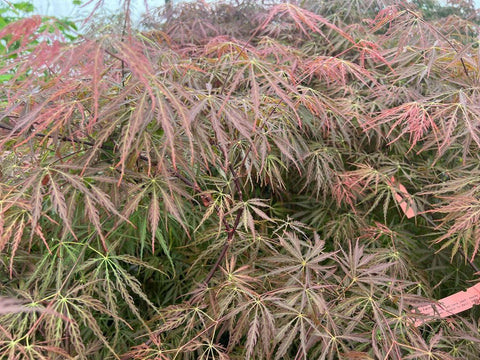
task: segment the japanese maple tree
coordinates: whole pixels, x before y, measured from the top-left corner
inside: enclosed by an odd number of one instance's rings
[[[32,15],[1,27],[0,92],[0,295],[9,297],[0,299],[0,358],[13,359],[473,359],[480,356],[478,309],[472,309],[444,318],[439,312],[421,313],[424,306],[441,306],[437,300],[471,287],[478,279],[478,256],[480,241],[480,118],[478,16],[471,2],[458,0],[445,8],[431,1],[426,5],[388,0],[265,2],[243,1],[210,3],[199,1],[151,9],[140,32],[130,26],[130,1],[125,1],[122,22],[72,38],[57,21]]]

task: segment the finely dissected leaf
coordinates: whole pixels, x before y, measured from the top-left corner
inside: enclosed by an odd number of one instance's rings
[[[274,17],[288,14],[294,22],[296,26],[298,26],[302,32],[308,36],[308,33],[305,26],[314,32],[326,37],[318,25],[319,23],[328,27],[336,31],[351,42],[354,40],[345,32],[321,16],[300,8],[292,4],[287,3],[274,6],[270,11],[269,15],[265,21],[263,26],[265,26],[271,22]]]
[[[51,195],[53,205],[58,214],[70,233],[75,236],[74,232],[72,228],[71,219],[68,213],[68,210],[64,194],[59,185],[54,180],[50,180],[50,191],[51,189],[50,197]],[[88,198],[85,200],[89,200]],[[88,210],[88,203],[87,208]],[[96,224],[96,222],[93,223]]]
[[[137,257],[126,255],[118,255],[117,258],[119,260],[133,265],[137,265],[155,271],[162,273],[164,272],[162,270],[152,266],[148,263],[137,258]]]
[[[350,76],[354,77],[364,84],[368,86],[368,82],[376,82],[375,78],[364,68],[359,66],[354,63],[335,57],[327,57],[318,57],[314,60],[306,64],[305,75],[311,78],[314,75],[318,76],[321,80],[325,81],[328,85],[337,84],[341,86],[345,86],[349,79],[346,79]]]
[[[446,204],[435,209],[431,212],[445,213],[446,215],[443,219],[443,224],[448,224],[453,221],[453,224],[449,226],[448,230],[435,241],[438,242],[444,242],[442,249],[454,243],[458,244],[454,247],[453,256],[460,246],[467,253],[470,253],[470,250],[466,251],[473,246],[471,257],[473,259],[477,253],[480,246],[480,239],[477,234],[479,230],[477,226],[480,216],[478,199],[469,195],[459,195],[453,196],[444,196],[443,199]]]
[[[252,356],[254,348],[257,342],[257,340],[259,333],[259,329],[260,325],[258,317],[256,315],[258,314],[255,314],[255,316],[250,325],[248,332],[246,345],[246,349],[245,358],[249,360]]]
[[[28,43],[32,41],[32,37],[39,26],[41,25],[42,21],[40,16],[36,15],[37,16],[28,17],[23,19],[16,22],[13,22],[4,27],[0,32],[0,38],[4,38],[8,34],[10,38],[7,44],[7,47],[11,45],[16,41],[21,40],[23,46]]]
[[[32,195],[30,203],[31,203],[32,209],[31,215],[32,217],[31,224],[32,228],[36,228],[38,224],[41,214],[42,210],[42,206],[44,194],[42,192],[42,187],[41,181],[37,181],[32,190]],[[32,235],[33,237],[33,232]]]
[[[278,359],[282,358],[287,352],[290,347],[291,347],[294,340],[298,335],[299,321],[292,320],[291,322],[286,325],[282,328],[280,330],[277,335],[278,340],[277,340],[280,344],[276,352],[275,358]]]
[[[160,216],[160,212],[158,195],[156,194],[156,190],[154,189],[152,193],[151,199],[148,212],[148,217],[149,219],[152,236],[152,252],[154,252],[155,246],[155,239],[158,228],[158,225]]]
[[[17,299],[4,297],[0,297],[0,314],[16,313],[25,312],[38,311],[42,311],[42,309],[38,308],[25,306],[25,302]]]
[[[18,249],[20,245],[20,243],[24,234],[25,227],[26,225],[24,220],[23,218],[18,221],[13,238],[11,242],[11,254],[10,258],[9,271],[10,277],[13,277],[13,264],[15,257],[16,252]]]
[[[142,130],[154,119],[154,114],[151,108],[147,103],[148,102],[147,93],[145,93],[138,101],[137,106],[133,110],[127,124],[124,128],[124,132],[121,139],[121,157],[120,161],[122,174],[125,172],[127,164],[127,160],[132,151],[132,147],[135,148],[135,144]]]
[[[172,269],[175,269],[174,263],[172,258],[170,254],[170,251],[169,246],[166,241],[161,231],[157,228],[156,232],[155,233],[155,240],[156,238],[159,242],[165,255],[166,255],[172,267]]]
[[[412,148],[420,141],[425,139],[427,133],[432,132],[434,139],[438,142],[440,141],[439,130],[434,118],[429,113],[428,105],[417,102],[403,104],[395,108],[383,111],[378,117],[374,118],[375,123],[375,127],[377,127],[381,124],[389,124],[389,129],[386,135],[393,143],[405,134],[408,134]],[[373,125],[367,124],[367,129]]]
[[[94,50],[94,55],[93,57],[94,61],[92,65],[93,74],[92,75],[93,100],[94,101],[93,118],[89,123],[90,130],[92,129],[98,118],[99,109],[100,93],[99,91],[101,87],[100,85],[102,72],[104,71],[104,58],[105,54],[101,46],[97,46]]]
[[[147,191],[146,190],[143,185],[144,184],[140,184],[130,188],[129,196],[129,200],[127,204],[125,206],[123,210],[123,215],[127,218],[136,210],[137,210],[139,205],[141,201],[144,197]]]
[[[103,247],[105,251],[108,251],[108,247],[107,247],[105,238],[103,234],[102,224],[101,223],[98,210],[93,202],[90,197],[85,197],[85,210],[89,219],[94,226],[98,234],[101,239]]]

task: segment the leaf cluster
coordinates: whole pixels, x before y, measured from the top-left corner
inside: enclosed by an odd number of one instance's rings
[[[67,42],[60,31],[42,31],[42,20],[31,16],[0,29],[5,50],[2,54],[0,76],[8,75],[0,92],[0,293],[8,298],[6,310],[0,307],[0,357],[7,359],[409,359],[475,358],[479,356],[478,308],[445,319],[420,315],[416,309],[471,286],[477,275],[480,212],[478,188],[480,135],[478,30],[475,23],[453,15],[440,20],[425,18],[414,5],[378,0],[332,1],[291,3],[245,1],[212,3],[194,2],[161,8],[144,22],[152,28],[136,33],[125,20],[122,32],[107,31]]]

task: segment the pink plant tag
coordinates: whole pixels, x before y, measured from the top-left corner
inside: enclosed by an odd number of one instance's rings
[[[480,304],[480,282],[464,291],[459,292],[442,299],[436,304],[424,306],[417,309],[417,312],[427,316],[436,316],[443,318],[456,314],[469,309],[476,305]],[[424,320],[416,320],[414,325],[418,326],[424,323]]]
[[[412,197],[401,183],[397,182],[393,176],[392,176],[390,180],[394,197],[397,202],[404,213],[408,217],[406,218],[411,218],[417,215],[416,205]]]

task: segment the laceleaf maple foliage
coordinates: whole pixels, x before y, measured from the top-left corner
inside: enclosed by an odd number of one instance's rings
[[[77,37],[73,42],[35,16],[2,27],[1,89],[0,262],[2,295],[21,299],[22,307],[33,306],[39,311],[6,313],[0,317],[0,355],[7,359],[234,359],[406,359],[478,358],[480,340],[475,308],[445,319],[417,310],[471,286],[476,279],[478,248],[478,148],[480,144],[478,97],[479,68],[477,19],[470,3],[458,3],[453,14],[470,14],[468,19],[442,13],[439,5],[428,8],[392,1],[335,1],[206,3],[185,3],[153,11],[145,21],[147,31],[132,30],[127,16],[118,29]]]

